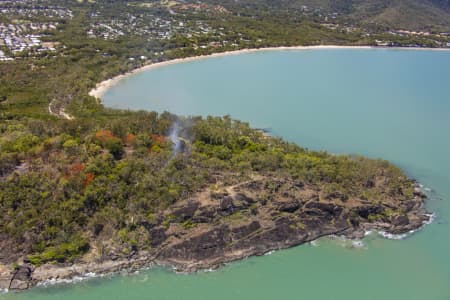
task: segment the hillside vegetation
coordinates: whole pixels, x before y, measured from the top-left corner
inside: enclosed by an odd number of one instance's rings
[[[450,29],[450,2],[446,0],[339,0],[335,1],[327,0],[260,0],[226,1],[208,0],[207,2],[224,5],[231,8],[236,7],[249,12],[256,11],[260,13],[277,11],[286,13],[301,12],[307,9],[311,10],[317,15],[325,13],[336,13],[348,21],[355,22],[367,26],[378,26],[389,28],[411,30],[441,30],[445,31]]]
[[[24,258],[37,266],[47,262],[73,262],[93,248],[126,256],[131,251],[148,250],[152,248],[151,230],[155,225],[173,222],[171,215],[160,215],[164,210],[204,190],[219,191],[221,186],[228,186],[249,180],[255,176],[266,178],[268,186],[258,192],[270,192],[270,186],[282,178],[291,180],[294,187],[307,190],[307,199],[317,197],[316,201],[348,203],[350,209],[357,198],[373,205],[392,202],[390,215],[383,210],[373,212],[365,217],[373,221],[386,217],[401,215],[407,213],[396,206],[405,204],[414,197],[414,183],[397,168],[385,161],[368,159],[360,157],[330,155],[325,152],[314,152],[252,130],[247,124],[227,118],[181,119],[170,114],[113,112],[99,120],[47,121],[12,122],[1,126],[0,187],[0,214],[1,260],[6,264]],[[174,122],[183,129],[180,133],[180,145],[176,150],[168,135]],[[258,199],[254,201],[279,201],[286,195],[275,193],[274,198]],[[186,226],[196,226],[192,220]]]

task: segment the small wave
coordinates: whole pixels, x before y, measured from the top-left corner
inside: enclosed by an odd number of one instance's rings
[[[319,241],[318,240],[314,240],[310,242],[309,241],[309,245],[314,247],[318,247],[319,245]]]
[[[64,279],[54,278],[48,279],[44,281],[38,283],[37,286],[43,286],[41,287],[52,286],[58,284],[66,284],[77,283],[90,279],[95,278],[102,277],[105,275],[103,274],[97,274],[93,272],[89,272],[79,276],[75,276],[69,279]]]
[[[406,233],[400,234],[394,234],[383,231],[378,231],[377,233],[383,237],[387,239],[396,240],[401,240],[406,238],[415,232],[416,231],[412,230]]]
[[[169,266],[169,267],[172,271],[173,272],[178,275],[188,275],[189,273],[189,272],[178,268],[175,266]]]
[[[427,214],[425,215],[429,217],[428,221],[424,221],[424,223],[422,227],[430,224],[433,223],[434,219],[435,221],[436,215],[437,214],[433,213],[431,214]]]
[[[368,248],[366,244],[362,240],[358,239],[350,239],[344,236],[339,236],[334,235],[330,236],[330,239],[336,241],[339,246],[350,249],[366,249]]]
[[[427,225],[431,224],[435,219],[436,217],[435,213],[431,213],[433,214],[425,214],[428,218],[428,220],[423,222],[421,227],[417,229],[408,231],[408,232],[401,234],[395,234],[389,233],[385,231],[377,231],[378,234],[385,238],[395,240],[401,240],[409,237],[415,233],[421,230]]]
[[[361,240],[353,240],[352,243],[352,245],[350,245],[354,248],[366,248],[366,244]]]
[[[146,275],[139,278],[141,279],[138,279],[139,284],[140,283],[144,283],[148,281],[150,277],[151,276]]]
[[[203,272],[206,273],[215,272],[216,270],[212,268],[207,268],[209,269],[204,269]]]
[[[175,274],[183,275],[188,274],[188,272],[180,270],[180,269],[175,266],[171,266],[172,271],[176,273]]]
[[[364,237],[368,236],[373,234],[374,231],[373,230],[369,230],[364,232]]]
[[[263,255],[266,256],[267,256],[272,254],[276,251],[274,250],[272,250],[267,252]]]

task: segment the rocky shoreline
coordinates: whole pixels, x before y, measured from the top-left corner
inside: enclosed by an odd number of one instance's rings
[[[0,288],[4,290],[23,290],[47,282],[67,282],[74,279],[115,273],[123,271],[132,272],[155,265],[169,266],[180,272],[194,272],[206,269],[215,269],[227,263],[253,256],[263,255],[271,251],[288,248],[313,241],[323,236],[338,235],[351,239],[362,239],[367,231],[380,231],[392,234],[401,234],[416,231],[432,219],[423,207],[426,196],[417,183],[414,189],[414,198],[407,201],[374,204],[364,199],[344,199],[343,195],[334,195],[333,199],[323,200],[312,187],[302,186],[288,179],[275,179],[259,178],[213,192],[207,190],[177,204],[161,214],[153,223],[146,224],[150,231],[152,239],[152,248],[148,251],[135,251],[125,256],[112,251],[100,257],[81,260],[71,265],[46,264],[36,267],[25,260],[22,264],[11,267],[0,266]],[[273,194],[268,196],[269,200],[264,200],[261,193],[269,183],[275,186]],[[168,223],[163,221],[168,215],[172,221]],[[269,199],[274,195],[277,199]]]

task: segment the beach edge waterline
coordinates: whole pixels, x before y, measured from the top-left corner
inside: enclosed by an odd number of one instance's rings
[[[220,52],[211,54],[195,56],[183,58],[172,59],[165,61],[153,63],[149,63],[123,74],[120,74],[104,81],[97,83],[95,87],[89,91],[89,95],[96,98],[100,102],[108,90],[116,85],[123,79],[136,74],[146,71],[170,65],[213,58],[259,52],[276,51],[281,51],[288,50],[292,51],[299,50],[322,50],[326,49],[333,50],[339,49],[360,50],[381,49],[396,50],[413,50],[436,51],[450,51],[450,48],[399,47],[390,47],[368,46],[350,46],[328,45],[320,45],[316,46],[284,46],[276,47],[252,48]]]

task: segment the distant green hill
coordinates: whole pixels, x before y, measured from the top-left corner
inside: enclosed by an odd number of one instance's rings
[[[446,30],[450,28],[450,1],[446,0],[389,0],[357,0],[348,2],[353,2],[353,9],[349,16],[354,19],[366,24],[371,23],[403,29],[420,30],[430,30],[437,29]]]
[[[253,9],[290,12],[298,12],[306,10],[310,12],[323,13],[337,13],[342,17],[346,18],[350,21],[357,22],[364,25],[373,25],[385,27],[390,27],[398,29],[417,30],[429,30],[446,31],[450,30],[450,0],[334,0],[229,0],[207,0],[206,2],[224,5],[228,7],[237,7]]]

